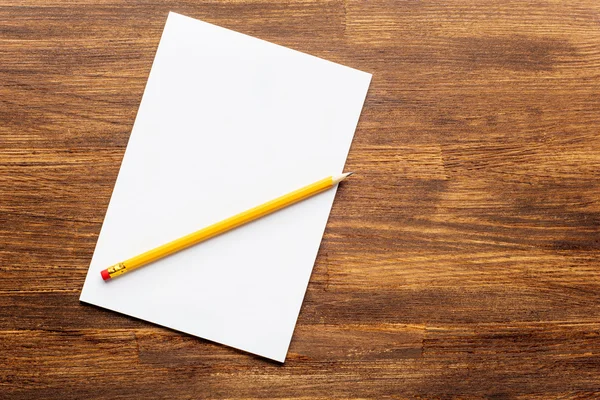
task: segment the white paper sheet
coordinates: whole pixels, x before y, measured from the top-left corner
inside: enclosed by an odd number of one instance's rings
[[[169,14],[80,298],[79,300],[279,361],[284,361],[336,191],[330,191],[105,283],[99,272],[111,265],[325,177],[342,172],[372,75],[178,14]]]

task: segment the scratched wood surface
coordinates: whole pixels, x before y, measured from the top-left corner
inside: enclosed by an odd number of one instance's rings
[[[498,1],[303,0],[293,1],[239,0],[222,1],[0,0],[0,399],[352,398],[600,398],[600,4],[596,0]],[[78,298],[166,17],[169,9],[373,73],[373,80],[346,167],[358,174],[339,190],[285,365],[280,364],[80,303]]]

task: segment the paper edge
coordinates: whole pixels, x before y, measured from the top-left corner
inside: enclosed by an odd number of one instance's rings
[[[332,61],[326,59],[315,55],[282,45],[254,36],[208,22],[192,17],[187,16],[173,11],[169,11],[167,21],[171,16],[175,16],[177,18],[188,19],[223,30],[227,31],[234,34],[243,36],[250,39],[259,41],[273,45],[285,50],[311,57],[312,58],[317,59],[323,62],[331,64],[363,74],[367,74],[372,78],[372,73],[368,72],[352,67]],[[369,84],[370,86],[370,79]]]

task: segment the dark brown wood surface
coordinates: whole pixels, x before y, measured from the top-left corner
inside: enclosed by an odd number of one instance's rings
[[[600,4],[597,0],[453,1],[364,0],[232,1],[4,0],[0,2],[0,399],[88,399],[427,398],[600,398]],[[78,298],[161,33],[169,9],[373,73],[373,79],[346,167],[358,173],[338,193],[285,365],[80,303]]]

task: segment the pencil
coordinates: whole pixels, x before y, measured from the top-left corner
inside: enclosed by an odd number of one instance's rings
[[[102,278],[106,281],[189,247],[221,234],[276,211],[332,188],[353,173],[349,172],[340,175],[327,177],[314,183],[255,207],[172,241],[109,267],[101,272]]]

